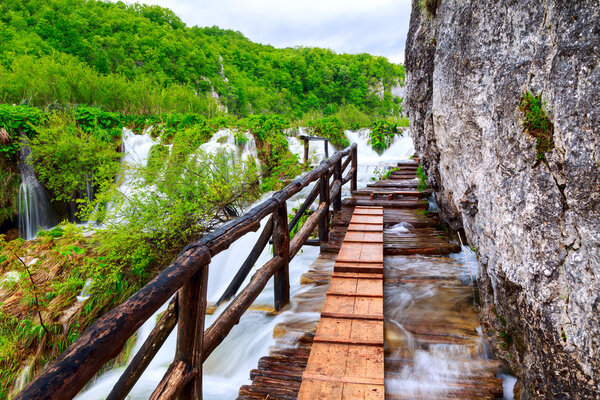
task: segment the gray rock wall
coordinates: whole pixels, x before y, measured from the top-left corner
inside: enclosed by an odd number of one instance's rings
[[[406,46],[407,100],[411,129],[417,150],[422,156],[444,218],[454,228],[464,227],[469,241],[477,248],[480,260],[479,281],[484,333],[496,353],[520,379],[519,391],[523,398],[550,399],[600,399],[600,0],[542,1],[483,0],[479,1],[440,0],[434,16],[419,6],[420,1],[414,0],[410,28]],[[524,133],[520,101],[525,90],[541,93],[554,128],[554,149],[546,153],[544,161],[537,158],[536,139]]]

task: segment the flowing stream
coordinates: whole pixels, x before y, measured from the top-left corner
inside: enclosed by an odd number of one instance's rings
[[[220,346],[212,353],[203,366],[203,382],[204,398],[210,400],[236,399],[240,386],[249,383],[249,371],[255,368],[260,357],[268,354],[270,346],[274,344],[273,331],[278,323],[292,319],[299,323],[313,321],[319,317],[313,312],[304,312],[298,308],[293,299],[289,310],[276,316],[264,311],[247,311]],[[376,169],[394,165],[399,160],[408,158],[414,151],[410,137],[405,133],[404,137],[397,137],[387,151],[380,155],[373,151],[368,144],[368,131],[364,130],[358,132],[346,131],[350,141],[358,144],[359,187],[369,183]],[[230,248],[212,258],[209,271],[208,302],[215,302],[223,292],[251,250],[266,222],[265,217],[258,232],[250,232],[238,240]],[[160,350],[131,392],[129,399],[147,399],[158,383],[175,355],[176,328]],[[300,277],[319,255],[319,248],[305,246],[289,264],[291,298],[307,290],[307,285],[300,286]],[[226,150],[234,152],[239,159],[246,159],[251,156],[256,158],[256,148],[251,137],[241,148],[234,143],[231,131],[223,130],[215,134],[211,140],[201,147],[206,151]],[[106,372],[76,398],[80,400],[105,399],[125,368],[118,368]],[[272,308],[274,287],[272,278],[255,301],[255,310],[265,306]],[[156,321],[156,317],[152,317],[138,330],[134,349],[131,354],[135,354],[151,331]],[[312,142],[310,148],[311,163],[319,163],[324,157],[323,143]],[[149,139],[124,138],[124,143],[139,143],[130,148],[133,153],[142,153],[142,149],[149,149]],[[288,200],[288,210],[299,206],[311,190],[311,185]],[[296,137],[290,136],[288,140],[292,152],[299,155],[301,162],[303,155],[303,145]],[[257,269],[272,257],[272,248],[268,245],[255,264]],[[223,303],[213,314],[206,317],[206,327],[210,326],[227,305]],[[292,332],[283,338],[292,344],[296,338]],[[335,148],[329,147],[329,155],[334,154]],[[267,193],[257,204],[272,195]],[[165,304],[157,314],[167,308]],[[249,281],[252,271],[243,286]]]

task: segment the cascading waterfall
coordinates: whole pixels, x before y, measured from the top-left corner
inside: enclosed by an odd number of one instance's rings
[[[56,224],[45,189],[38,180],[33,167],[27,162],[27,158],[31,151],[28,146],[22,146],[20,150],[19,167],[21,182],[19,189],[18,205],[19,209],[18,222],[18,228],[20,236],[26,240],[34,239],[40,229],[46,229]]]
[[[289,310],[276,316],[270,316],[263,312],[247,311],[218,348],[213,352],[203,365],[203,384],[204,398],[210,400],[235,399],[242,385],[249,383],[249,371],[256,367],[259,358],[267,354],[269,347],[274,344],[273,329],[278,323],[291,319],[309,322],[319,318],[315,313],[297,310],[293,299]],[[207,298],[209,302],[215,302],[223,292],[245,259],[264,228],[266,217],[258,231],[248,233],[211,260],[210,266]],[[396,138],[390,148],[380,156],[368,146],[368,133],[347,131],[350,142],[358,144],[358,156],[359,172],[363,171],[363,177],[359,177],[359,188],[370,182],[375,168],[395,165],[397,161],[408,158],[414,152],[410,137]],[[135,399],[146,399],[161,380],[175,353],[176,333],[175,329],[132,390],[128,398]],[[214,134],[210,141],[201,146],[201,150],[210,153],[222,151],[232,152],[239,160],[247,160],[250,156],[258,160],[256,148],[252,135],[246,133],[247,140],[243,146],[236,144],[232,130],[224,129]],[[319,248],[306,245],[290,263],[290,294],[292,299],[299,293],[308,290],[308,286],[300,286],[300,277],[319,255]],[[112,370],[102,375],[89,389],[78,396],[78,400],[91,400],[104,399],[117,381],[124,368]],[[148,337],[157,320],[154,315],[138,330],[134,354]],[[253,304],[272,306],[274,289],[272,278]],[[309,186],[288,200],[288,212],[301,204],[313,187]],[[324,157],[323,144],[312,142],[310,148],[311,162],[320,162]],[[298,155],[302,163],[303,145],[296,137],[290,136],[288,140],[292,152]],[[256,262],[256,267],[260,267],[273,256],[271,246],[267,246]],[[206,327],[210,326],[228,304],[222,304],[213,315],[206,315]],[[271,196],[268,192],[256,204]],[[251,272],[242,286],[247,284],[253,272]],[[330,144],[329,155],[336,151]],[[292,333],[288,339],[295,341]],[[166,303],[157,314],[166,308]]]
[[[370,128],[353,131],[347,130],[345,133],[351,143],[357,143],[358,159],[358,168],[357,179],[360,186],[366,186],[371,180],[377,169],[383,170],[387,168],[396,166],[398,161],[405,160],[414,154],[414,147],[408,129],[401,134],[395,136],[389,148],[385,150],[382,154],[378,154],[369,143]]]

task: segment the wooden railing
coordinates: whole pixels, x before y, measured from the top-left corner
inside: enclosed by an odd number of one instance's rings
[[[165,270],[127,300],[100,318],[54,362],[50,365],[30,384],[17,395],[16,399],[72,399],[104,365],[121,352],[128,338],[166,302],[173,296],[168,307],[107,398],[111,400],[124,399],[142,374],[173,329],[177,324],[177,344],[173,362],[152,394],[151,399],[202,399],[202,363],[224,339],[263,289],[273,275],[275,284],[275,310],[281,310],[289,301],[289,262],[295,256],[317,226],[320,241],[328,241],[330,203],[334,212],[341,210],[341,187],[350,181],[352,191],[357,189],[357,150],[355,144],[323,161],[318,166],[242,216],[187,246]],[[220,300],[224,301],[234,296],[271,237],[273,242],[273,257],[253,275],[250,281],[236,296],[207,330],[204,325],[207,302],[207,288],[210,260],[248,232],[258,230],[263,219],[269,217],[268,222],[254,247]],[[313,182],[314,187],[289,224],[286,200]],[[289,233],[318,195],[319,205],[292,239]],[[348,174],[343,175],[349,165]]]

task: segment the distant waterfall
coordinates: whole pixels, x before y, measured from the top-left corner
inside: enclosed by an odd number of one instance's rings
[[[33,167],[27,163],[27,157],[31,151],[28,146],[22,146],[20,151],[19,164],[19,170],[21,178],[18,201],[19,212],[18,221],[18,228],[20,236],[26,240],[34,239],[40,229],[47,229],[55,224],[55,219],[51,210],[49,201],[44,188],[38,180],[35,174]]]

